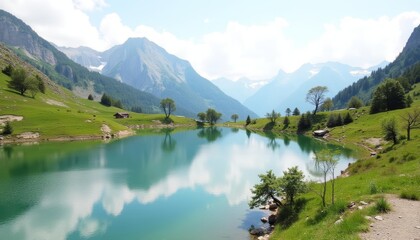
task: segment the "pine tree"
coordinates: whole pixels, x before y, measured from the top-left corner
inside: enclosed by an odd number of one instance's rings
[[[3,130],[3,134],[6,135],[12,134],[13,130],[12,126],[11,126],[10,122],[6,122],[6,124]]]
[[[344,119],[343,122],[344,124],[348,124],[352,122],[353,122],[353,118],[351,116],[349,112],[346,113],[348,114],[346,114]]]

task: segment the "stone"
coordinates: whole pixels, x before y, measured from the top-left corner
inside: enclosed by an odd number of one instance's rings
[[[358,209],[361,210],[363,209],[363,206],[358,206]]]
[[[268,218],[268,221],[270,225],[274,225],[277,219],[277,218],[275,214],[271,214]]]
[[[375,216],[375,219],[379,221],[382,221],[383,219],[383,217],[381,216]]]
[[[276,210],[278,208],[277,204],[273,203],[271,204],[270,204],[268,209],[272,211]]]
[[[339,218],[341,219],[338,219],[335,223],[336,225],[342,223],[343,221],[343,219]]]
[[[260,219],[262,221],[260,222],[267,223],[268,221],[267,217],[263,217]]]
[[[251,230],[250,233],[251,235],[255,235],[259,236],[264,234],[264,230],[261,228],[255,228]]]
[[[355,202],[351,202],[346,206],[350,209],[351,209],[355,207],[356,206]]]
[[[420,229],[420,226],[416,226],[415,228]]]
[[[372,220],[372,217],[370,216],[365,216],[365,219],[370,220]]]
[[[360,204],[364,205],[368,205],[369,204],[364,201],[360,201]]]

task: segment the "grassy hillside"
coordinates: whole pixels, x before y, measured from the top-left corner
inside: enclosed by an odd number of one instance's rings
[[[336,180],[335,205],[330,204],[323,209],[321,199],[317,193],[322,187],[318,184],[311,184],[311,190],[301,196],[296,208],[297,215],[290,217],[290,212],[280,212],[280,219],[270,239],[359,239],[358,233],[369,230],[369,221],[365,219],[367,215],[371,216],[377,214],[375,207],[366,207],[361,210],[351,210],[346,207],[351,202],[365,201],[373,204],[386,193],[397,194],[407,193],[420,199],[420,154],[418,150],[420,146],[420,129],[411,130],[411,140],[407,141],[405,137],[406,133],[401,116],[415,108],[420,108],[420,97],[416,95],[420,88],[420,84],[416,84],[410,93],[414,100],[411,108],[403,109],[370,115],[368,107],[350,111],[355,122],[344,126],[336,127],[331,129],[328,141],[332,142],[359,150],[359,160],[350,166],[346,173],[347,177],[342,176]],[[299,117],[291,117],[291,124],[286,128],[282,123],[284,118],[278,119],[275,127],[266,119],[256,119],[256,123],[248,126],[249,130],[260,131],[268,128],[277,133],[295,131]],[[397,120],[401,136],[399,143],[395,145],[391,142],[387,142],[382,139],[383,135],[381,126],[381,122],[387,118],[393,118]],[[313,129],[324,125],[329,113],[319,113],[314,123]],[[327,202],[331,203],[331,183],[328,183]],[[334,111],[343,116],[348,110]],[[343,222],[339,224],[334,224],[342,216]],[[376,156],[369,156],[372,151],[377,152]],[[244,125],[243,121],[236,125]]]
[[[105,107],[97,102],[79,98],[74,95],[69,90],[56,86],[58,88],[54,90],[47,86],[46,94],[38,93],[35,98],[20,95],[7,87],[7,83],[11,78],[1,73],[0,76],[0,115],[14,115],[23,117],[23,121],[13,121],[11,124],[14,130],[12,136],[16,136],[25,132],[35,132],[39,133],[41,139],[68,138],[77,137],[96,138],[102,135],[101,127],[104,124],[110,127],[113,133],[124,130],[127,130],[129,126],[137,125],[147,127],[154,125],[158,125],[160,120],[163,120],[164,115],[160,114],[146,114],[130,113],[131,118],[125,119],[115,119],[112,115],[125,110],[112,107]],[[175,123],[185,125],[194,124],[193,120],[181,117],[172,117]]]

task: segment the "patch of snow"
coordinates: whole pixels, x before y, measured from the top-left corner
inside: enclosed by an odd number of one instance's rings
[[[314,76],[315,75],[319,73],[319,69],[312,69],[308,72],[310,73],[310,77],[309,78]]]
[[[88,69],[91,69],[89,70],[97,72],[101,73],[103,69],[107,63],[108,62],[101,62],[101,65],[97,66],[89,66]]]

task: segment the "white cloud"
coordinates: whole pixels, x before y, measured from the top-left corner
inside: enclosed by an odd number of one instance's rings
[[[106,7],[107,3],[103,0],[2,0],[0,4],[0,8],[12,13],[26,22],[41,36],[58,45],[71,47],[86,46],[99,50],[105,50],[116,44],[121,44],[129,37],[146,37],[166,49],[167,51],[191,62],[194,68],[205,77],[211,79],[222,77],[237,79],[244,76],[253,79],[267,79],[272,77],[281,69],[288,71],[293,71],[302,64],[310,62],[338,61],[352,65],[365,67],[373,65],[385,60],[392,61],[402,49],[414,27],[420,25],[420,12],[405,12],[393,17],[385,16],[374,19],[361,19],[348,17],[326,24],[323,31],[318,36],[308,39],[298,46],[286,30],[294,27],[293,23],[281,18],[257,25],[246,25],[236,22],[229,22],[222,31],[212,32],[193,39],[182,39],[165,30],[157,30],[150,26],[140,25],[134,28],[125,25],[120,16],[115,13],[108,14],[102,20],[99,27],[93,26],[87,12]],[[211,24],[210,19],[204,19],[204,23]]]

